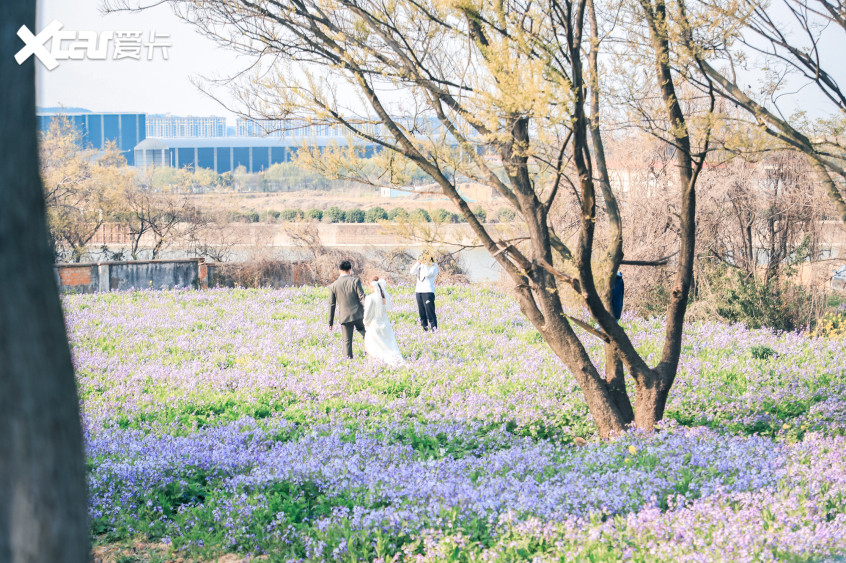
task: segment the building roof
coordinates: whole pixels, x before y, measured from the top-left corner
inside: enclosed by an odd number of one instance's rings
[[[72,109],[78,109],[81,111],[51,111],[52,108],[44,108],[35,112],[37,116],[50,116],[65,115],[65,116],[90,115],[142,115],[146,116],[147,114],[143,112],[93,112],[79,108],[69,108]]]
[[[36,106],[36,113],[39,114],[71,113],[93,113],[89,110],[84,108],[72,107],[60,107],[62,106],[48,107]]]
[[[184,119],[189,118],[206,119],[210,118],[219,119],[226,119],[222,116],[210,115],[176,115],[168,113],[163,114],[159,113],[155,114],[147,114],[148,117],[159,118]]]
[[[148,138],[135,148],[142,150],[152,148],[147,146],[140,146],[149,141],[156,141],[165,146],[159,148],[247,148],[288,147],[298,147],[304,144],[308,146],[330,146],[334,144],[341,146],[346,145],[346,137],[324,136],[322,137],[194,137],[170,138]]]
[[[151,138],[147,138],[135,146],[134,150],[167,150],[169,147],[159,139]]]

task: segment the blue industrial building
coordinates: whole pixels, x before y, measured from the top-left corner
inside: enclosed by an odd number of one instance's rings
[[[290,161],[304,140],[309,146],[322,147],[347,144],[344,137],[327,136],[323,137],[297,138],[293,137],[226,137],[204,138],[149,138],[135,146],[135,162],[140,169],[153,165],[195,169],[202,168],[213,170],[217,173],[232,171],[243,165],[247,172],[259,172],[268,168],[274,164]],[[373,147],[362,145],[363,156],[369,158],[373,153]]]
[[[333,145],[346,146],[347,140],[337,127],[321,126],[293,127],[299,123],[286,123],[285,136],[147,137],[147,115],[143,113],[97,113],[78,108],[39,108],[37,115],[39,131],[47,131],[53,119],[60,115],[65,116],[82,135],[83,146],[103,150],[108,141],[114,141],[125,156],[128,165],[145,168],[151,165],[195,169],[202,168],[224,173],[242,166],[250,173],[260,172],[277,163],[290,162],[301,145],[321,148]],[[357,140],[363,157],[368,158],[381,149]],[[219,121],[224,118],[191,118],[199,120],[215,119]],[[381,126],[376,124],[373,133],[379,133]],[[436,122],[430,119],[432,126],[437,126]]]
[[[107,142],[114,141],[125,156],[129,165],[135,165],[135,157],[134,148],[140,143],[146,139],[146,114],[137,113],[50,112],[37,113],[38,127],[39,131],[44,132],[48,130],[53,119],[59,115],[65,116],[76,128],[82,136],[84,146],[100,150],[104,149]]]

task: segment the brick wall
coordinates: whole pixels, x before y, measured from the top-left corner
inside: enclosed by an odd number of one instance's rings
[[[91,266],[85,266],[81,267],[75,267],[59,268],[59,274],[62,285],[72,286],[87,285],[92,282],[92,277]]]
[[[98,266],[95,264],[63,264],[55,267],[57,282],[60,288],[63,293],[92,293],[97,291],[98,281]]]

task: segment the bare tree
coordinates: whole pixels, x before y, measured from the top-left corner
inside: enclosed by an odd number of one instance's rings
[[[0,77],[0,207],[0,390],[0,541],[0,561],[28,563],[81,563],[89,561],[87,499],[82,436],[74,374],[48,242],[43,190],[39,170],[35,109],[35,56],[19,66],[12,55],[25,46],[15,34],[23,25],[35,30],[36,10],[35,1],[0,2]]]
[[[626,281],[626,309],[649,316],[660,315],[666,310],[671,279],[677,266],[674,261],[678,254],[680,235],[678,221],[679,203],[674,157],[664,141],[640,130],[623,130],[606,136],[607,167],[609,180],[618,202],[624,258],[620,261],[619,270],[624,273]],[[576,195],[565,189],[559,197],[561,201],[552,212],[552,221],[557,231],[565,236],[578,230],[580,219]],[[608,214],[600,212],[597,217],[596,239],[601,246],[607,247],[617,229],[609,219]],[[606,380],[610,366],[606,358]],[[567,296],[573,302],[574,296]]]
[[[144,171],[144,182],[139,185],[132,185],[126,189],[123,205],[125,209],[121,217],[127,226],[130,242],[130,254],[134,260],[138,260],[144,248],[142,245],[145,239],[151,239],[150,253],[153,260],[160,258],[162,252],[178,240],[185,240],[190,244],[196,241],[197,236],[204,228],[206,222],[202,215],[191,203],[190,198],[186,195],[166,190],[162,187],[156,187],[154,181],[156,170],[152,167]]]
[[[766,282],[779,278],[787,261],[814,258],[820,254],[822,223],[829,208],[818,196],[818,184],[809,165],[790,152],[783,151],[769,154],[757,164],[736,160],[708,173],[704,180],[714,186],[709,192],[708,207],[714,211],[713,218],[702,223],[709,231],[703,238],[703,250],[706,255],[750,277],[760,275]]]
[[[846,152],[843,136],[846,131],[846,93],[835,77],[836,57],[831,59],[823,51],[823,44],[841,44],[846,38],[846,16],[842,2],[826,0],[780,0],[781,10],[775,11],[768,1],[752,0],[726,4],[705,0],[702,5],[709,14],[735,21],[735,29],[728,40],[719,42],[710,41],[697,32],[688,32],[679,44],[706,74],[709,79],[708,87],[715,87],[718,94],[742,107],[757,125],[784,146],[805,154],[842,221],[846,223],[846,202],[842,193],[846,186]],[[797,91],[808,85],[813,85],[821,95],[831,103],[834,111],[830,118],[813,124],[807,123],[803,115],[785,115],[778,104],[791,78],[798,80],[799,84],[793,83]],[[766,71],[766,78],[758,94],[742,87],[738,72],[748,67],[748,61],[756,55],[760,57],[759,70]],[[685,0],[675,0],[683,17],[687,17]],[[776,13],[788,15],[786,19],[779,18]],[[829,68],[824,61],[833,60]],[[731,50],[736,44],[743,49]],[[715,68],[723,64],[726,70]],[[749,149],[741,146],[736,150]]]
[[[254,57],[283,58],[298,64],[301,74],[288,73],[287,67],[270,67],[262,78],[233,85],[245,116],[299,119],[343,128],[350,134],[347,146],[322,151],[298,150],[298,162],[326,174],[375,185],[402,175],[411,163],[430,176],[463,216],[480,243],[495,258],[512,281],[520,308],[579,382],[601,437],[624,431],[630,423],[649,430],[660,420],[678,366],[684,317],[692,273],[695,227],[695,185],[706,151],[695,149],[666,58],[669,38],[663,36],[664,8],[643,4],[649,23],[651,61],[647,64],[649,96],[662,98],[666,137],[676,148],[680,207],[680,253],[669,307],[664,350],[659,365],[649,368],[608,308],[608,289],[622,258],[619,237],[611,237],[596,273],[593,266],[598,200],[611,215],[616,204],[602,168],[600,114],[596,97],[589,117],[585,97],[598,75],[595,57],[585,70],[585,50],[590,40],[587,0],[482,2],[477,5],[402,1],[297,0],[258,4],[173,0],[176,13],[225,46]],[[528,238],[524,243],[502,240],[481,222],[456,187],[461,178],[493,187],[519,214]],[[632,410],[621,373],[613,366],[611,386],[590,359],[576,328],[609,344],[608,357],[621,359],[636,383],[636,404]],[[557,233],[549,218],[563,188],[577,195],[578,235],[572,250]],[[571,288],[594,318],[594,324],[578,319],[563,309],[561,291]],[[350,89],[358,96],[359,107],[348,106]],[[497,170],[485,156],[496,156],[502,165]]]
[[[195,222],[185,235],[191,252],[194,256],[206,258],[219,262],[227,262],[232,258],[235,247],[239,242],[238,231],[231,226],[227,212],[215,212],[199,214],[199,211],[195,216]]]
[[[88,245],[111,212],[130,179],[125,159],[113,142],[108,144],[103,154],[98,157],[94,150],[84,148],[82,135],[64,115],[53,118],[49,129],[40,136],[41,173],[45,191],[49,231],[57,259],[79,262],[85,254]]]
[[[806,158],[792,151],[784,150],[767,154],[757,162],[735,159],[703,173],[702,183],[708,187],[708,196],[703,202],[698,228],[701,246],[697,267],[696,314],[701,317],[703,312],[752,326],[768,326],[784,330],[793,330],[802,326],[809,326],[823,305],[824,290],[815,274],[825,267],[826,251],[840,242],[842,229],[841,221],[829,219],[833,216],[832,205]]]

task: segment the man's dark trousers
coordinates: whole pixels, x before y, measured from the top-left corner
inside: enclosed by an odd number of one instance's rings
[[[435,293],[415,293],[421,324],[425,330],[437,328],[437,319],[435,309]]]
[[[356,329],[364,338],[365,334],[365,327],[362,318],[354,321],[346,323],[341,323],[345,356],[351,359],[353,358],[353,349],[352,345],[354,332]]]

